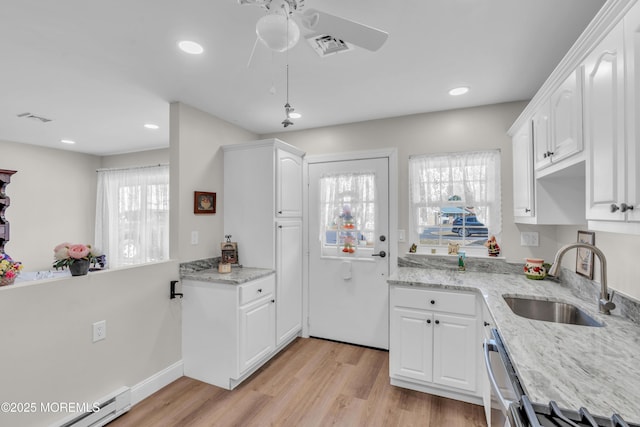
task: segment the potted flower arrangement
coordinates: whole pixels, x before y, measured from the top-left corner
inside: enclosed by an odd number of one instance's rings
[[[4,253],[0,253],[0,286],[10,285],[14,282],[19,273],[23,267],[21,263],[13,260],[10,256]]]
[[[53,267],[57,269],[61,268],[68,267],[73,276],[86,275],[88,272],[90,264],[94,265],[98,264],[103,268],[105,263],[105,256],[90,245],[80,244],[71,244],[66,242],[58,245],[54,248],[54,258]]]

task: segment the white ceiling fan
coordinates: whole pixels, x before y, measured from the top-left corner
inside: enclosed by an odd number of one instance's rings
[[[237,0],[242,5],[256,5],[262,7],[267,11],[267,15],[259,19],[256,25],[256,33],[260,41],[271,50],[281,52],[288,50],[297,44],[300,36],[300,26],[309,32],[311,36],[320,36],[329,39],[351,44],[372,51],[376,51],[381,48],[388,38],[387,32],[344,18],[310,8],[303,11],[305,0]]]

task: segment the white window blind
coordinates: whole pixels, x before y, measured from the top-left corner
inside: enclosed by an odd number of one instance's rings
[[[500,236],[501,230],[500,150],[483,151],[411,156],[409,162],[411,229],[412,241],[423,246],[445,245],[452,241],[459,243],[463,246],[483,245],[489,235]]]
[[[129,265],[165,260],[169,258],[169,165],[159,165],[157,166],[126,169],[98,170],[98,181],[96,210],[95,243],[106,255],[107,265],[112,268]]]

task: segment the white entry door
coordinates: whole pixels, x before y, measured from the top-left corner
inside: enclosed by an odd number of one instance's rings
[[[380,348],[388,349],[388,289],[387,280],[389,273],[389,158],[372,158],[370,159],[309,163],[309,334],[312,336]]]

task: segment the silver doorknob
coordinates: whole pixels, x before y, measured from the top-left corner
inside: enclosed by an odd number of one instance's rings
[[[372,256],[378,256],[382,258],[386,257],[386,252],[384,251],[380,251],[380,252],[376,254],[377,253],[372,254]]]

